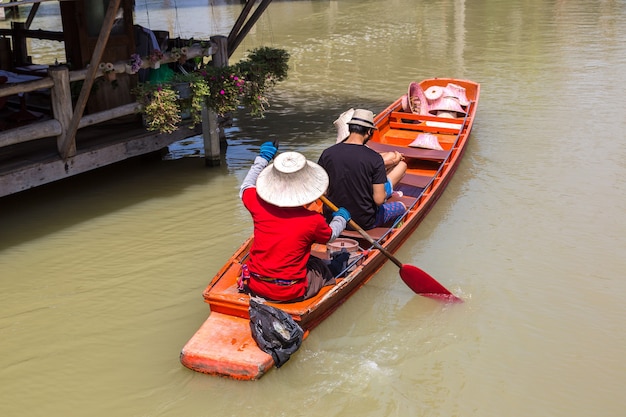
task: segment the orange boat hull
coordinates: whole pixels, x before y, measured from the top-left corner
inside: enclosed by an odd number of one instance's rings
[[[416,114],[403,108],[411,97],[402,96],[374,118],[378,129],[368,145],[378,151],[397,150],[404,154],[408,165],[407,174],[398,187],[405,195],[400,198],[409,208],[403,220],[390,228],[377,228],[367,232],[391,254],[409,237],[440,196],[456,170],[465,149],[475,116],[481,86],[471,81],[452,79],[427,79],[418,84],[425,91],[433,87],[442,89],[452,83],[456,90],[461,86],[469,103],[463,110],[467,114],[457,118],[442,118],[427,112]],[[211,308],[210,316],[182,349],[180,359],[183,365],[195,371],[242,380],[257,380],[274,366],[271,356],[260,350],[251,336],[248,313],[249,296],[238,292],[236,284],[252,241],[250,236],[213,278],[202,295]],[[363,285],[369,281],[388,259],[378,249],[370,248],[357,232],[344,232],[344,236],[358,240],[363,249],[359,258],[348,272],[339,278],[336,285],[324,288],[315,298],[296,303],[270,304],[289,313],[305,331],[305,335],[332,313]],[[424,133],[434,135],[443,150],[432,150],[410,147],[416,136]],[[311,247],[312,254],[322,258],[326,256],[326,246],[316,244]],[[321,209],[321,203],[317,202],[310,209]],[[428,103],[422,103],[419,109],[428,109]]]

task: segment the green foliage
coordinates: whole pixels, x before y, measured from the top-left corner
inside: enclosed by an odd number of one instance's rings
[[[172,132],[181,121],[180,110],[190,111],[193,125],[201,122],[201,113],[203,104],[220,115],[234,111],[241,105],[245,106],[253,117],[263,117],[269,102],[266,96],[276,83],[287,78],[289,53],[280,49],[264,47],[251,51],[247,58],[232,66],[216,67],[203,65],[195,71],[187,74],[177,74],[169,81],[156,85],[145,83],[132,90],[139,103],[143,105],[143,109],[149,129],[164,132]],[[176,85],[182,83],[188,84],[192,92],[190,97],[181,97],[176,94]],[[177,108],[179,113],[173,116]],[[162,117],[158,113],[168,115]]]
[[[139,103],[143,105],[143,111],[147,129],[151,131],[158,131],[162,133],[171,133],[175,131],[181,121],[181,109],[178,102],[178,95],[169,84],[156,85],[144,84],[136,88],[133,92],[136,96]]]

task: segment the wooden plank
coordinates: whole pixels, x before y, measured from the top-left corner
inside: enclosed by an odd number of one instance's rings
[[[398,151],[407,158],[422,159],[426,160],[443,161],[450,155],[450,151],[444,151],[419,148],[404,147],[385,144],[369,141],[367,146],[379,152],[385,152]]]
[[[71,1],[69,0],[19,0],[17,1],[12,1],[5,3],[0,3],[0,8],[5,8],[19,6],[29,4],[36,4],[44,2],[57,1]]]
[[[40,3],[34,3],[25,22],[25,25],[26,29],[29,29],[36,14],[40,5]]]
[[[88,100],[90,92],[97,74],[99,64],[105,49],[121,0],[110,0],[104,20],[102,24],[97,42],[91,58],[90,66],[88,67],[87,74],[74,110],[75,111],[65,134],[66,138],[61,138],[58,142],[63,144],[63,148],[60,153],[63,159],[66,160],[75,154],[75,138],[77,130]]]
[[[463,119],[453,119],[440,117],[433,115],[417,114],[401,112],[392,112],[389,118],[397,122],[402,122],[402,120],[410,120],[418,122],[432,121],[435,122],[444,122],[452,124],[458,124],[459,129],[463,123]]]
[[[230,36],[229,34],[228,51],[228,57],[230,58],[245,37],[256,23],[265,10],[273,0],[261,0],[260,4],[257,7],[253,13],[243,27],[236,35],[232,40],[232,43],[230,40]],[[250,3],[254,3],[256,0],[249,0]]]
[[[388,126],[392,129],[396,129],[409,130],[418,132],[437,133],[455,134],[459,132],[459,128],[452,127],[452,125],[448,126],[449,123],[445,122],[427,122],[430,124],[415,124],[396,122],[390,122]],[[452,120],[451,118],[446,120]]]
[[[405,174],[400,183],[401,184],[408,185],[419,188],[425,188],[432,180],[433,176],[427,176],[412,174]]]
[[[239,35],[239,31],[243,25],[247,18],[255,2],[254,0],[248,0],[244,6],[243,10],[240,13],[227,38],[228,39],[227,44],[227,50],[232,50],[235,48],[231,47],[235,44],[235,40]]]
[[[25,142],[53,136],[60,135],[63,131],[61,124],[54,119],[44,121],[21,126],[5,131],[0,132],[0,148],[1,148]]]
[[[393,202],[398,201],[404,203],[406,207],[411,207],[417,200],[417,198],[408,196],[404,196],[400,197],[396,196],[393,196],[387,200],[390,202]]]
[[[367,234],[371,236],[375,240],[380,239],[383,235],[389,231],[389,228],[383,227],[379,227],[367,230],[366,229]],[[347,237],[355,239],[362,239],[363,237],[359,232],[350,230],[344,230],[341,234],[342,237]]]
[[[119,142],[103,144],[80,150],[70,161],[64,162],[57,154],[42,160],[34,161],[1,174],[0,191],[0,197],[15,193],[58,180],[82,173],[137,156],[160,150],[175,142],[201,133],[199,127],[194,129],[182,128],[171,134],[155,134],[151,132],[147,132],[142,136],[129,139],[120,138]],[[60,124],[55,120],[51,120],[54,124],[60,128]]]

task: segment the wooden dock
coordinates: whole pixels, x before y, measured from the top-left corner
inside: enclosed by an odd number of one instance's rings
[[[70,71],[65,65],[47,69],[47,75],[35,80],[0,86],[0,100],[18,96],[23,103],[25,95],[36,95],[43,90],[47,96],[48,111],[42,113],[31,111],[24,106],[16,112],[11,112],[6,102],[3,112],[15,121],[0,132],[0,197],[15,193],[133,157],[161,150],[174,142],[209,131],[209,114],[207,110],[205,118],[207,122],[192,129],[184,125],[170,135],[147,131],[138,112],[140,105],[134,102],[81,116],[76,123],[76,130],[73,136],[68,134],[70,124],[75,116],[74,105],[71,98],[70,81],[84,80],[87,75],[86,70]],[[219,140],[211,151],[210,157],[219,159]],[[115,64],[116,71],[121,73],[125,71],[124,63]],[[95,74],[96,78],[104,76],[101,71]],[[196,54],[202,53],[197,49]]]
[[[25,22],[13,21],[10,29],[0,29],[0,69],[16,80],[0,80],[0,197],[12,194],[134,157],[158,151],[177,141],[201,134],[204,139],[206,165],[211,166],[220,164],[220,142],[223,138],[215,112],[205,107],[202,112],[202,123],[192,129],[184,124],[170,135],[152,132],[145,128],[138,113],[140,107],[130,93],[138,80],[129,63],[129,56],[138,52],[133,19],[134,0],[110,0],[103,9],[89,15],[93,22],[87,25],[82,20],[91,6],[86,0],[59,3],[63,26],[62,31],[31,30],[30,26],[41,2],[56,0],[20,0],[0,3],[0,10],[27,4],[31,6]],[[256,0],[242,0],[242,9],[228,36],[213,36],[207,41],[182,40],[187,50],[186,59],[209,58],[213,66],[227,66],[229,58],[268,6],[272,0],[262,0],[255,6]],[[44,39],[64,42],[66,61],[73,65],[32,65],[27,39]],[[179,58],[168,47],[160,64],[176,62]],[[92,89],[94,83],[117,74],[116,85],[100,82],[97,89]],[[33,99],[42,93],[45,97],[41,109],[32,106]],[[113,66],[104,74],[100,66],[104,62]],[[80,95],[72,94],[72,86],[80,85]],[[18,111],[10,111],[10,101],[17,102]],[[17,74],[33,76],[27,80],[18,79]],[[142,68],[147,69],[151,65],[144,60]],[[159,41],[159,46],[172,46]]]
[[[95,169],[130,158],[162,150],[174,142],[202,133],[201,127],[197,126],[193,129],[184,126],[172,134],[157,134],[146,130],[138,117],[134,117],[116,120],[82,129],[77,134],[77,150],[75,155],[66,161],[59,157],[55,137],[47,137],[0,148],[0,197],[12,194]]]

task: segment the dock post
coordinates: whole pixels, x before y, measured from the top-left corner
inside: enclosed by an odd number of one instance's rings
[[[63,133],[57,137],[57,147],[60,154],[66,149],[68,150],[68,155],[75,155],[76,151],[76,144],[75,137],[66,136],[67,129],[71,122],[73,113],[69,74],[69,70],[67,66],[58,66],[49,68],[48,75],[54,80],[54,85],[51,91],[51,103],[54,118],[60,122]]]
[[[220,149],[220,129],[218,125],[217,114],[212,110],[203,107],[202,114],[202,129],[205,152],[205,166],[219,166],[221,162]],[[228,65],[227,36],[211,36],[211,43],[215,45],[215,52],[212,56],[212,62],[215,67],[223,67]]]
[[[205,165],[213,167],[221,164],[220,148],[219,135],[219,129],[217,121],[217,115],[213,110],[209,110],[204,104],[202,107],[202,128],[205,153]]]
[[[25,33],[25,23],[21,22],[17,22],[13,21],[11,24],[13,36],[13,53],[14,65],[19,66],[29,64],[31,63],[31,59],[28,55],[27,40]]]

